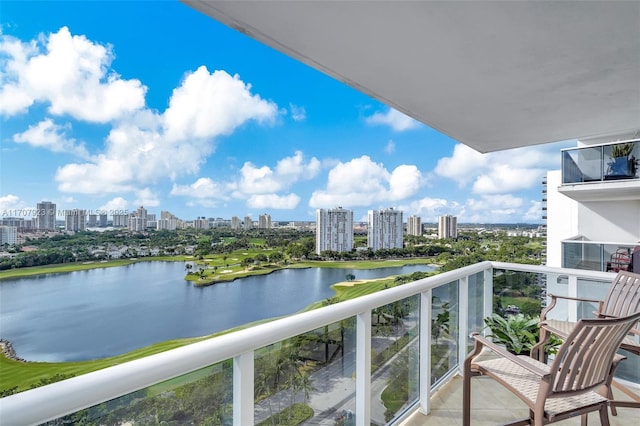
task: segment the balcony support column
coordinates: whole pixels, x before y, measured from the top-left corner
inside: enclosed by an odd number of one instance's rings
[[[459,279],[459,285],[458,287],[459,291],[458,298],[459,302],[458,347],[458,364],[459,374],[463,375],[463,363],[467,353],[468,331],[468,307],[469,287],[468,283],[469,281],[468,276]]]
[[[483,300],[483,319],[493,314],[493,279],[494,271],[492,267],[490,267],[484,271]],[[486,333],[489,331],[485,331],[485,335]]]
[[[370,413],[371,407],[371,311],[370,309],[357,315],[356,336],[356,426],[369,426],[371,417]]]
[[[578,322],[577,313],[577,301],[573,300],[567,300],[567,307],[568,321],[573,322]],[[577,292],[578,284],[578,277],[575,275],[570,275],[568,279],[568,289],[567,289],[569,297],[578,297],[578,290]]]
[[[420,314],[419,331],[420,335],[419,346],[419,411],[425,415],[430,413],[431,367],[431,326],[432,304],[432,290],[428,289],[420,294]]]
[[[254,351],[249,351],[233,358],[233,426],[254,425]]]

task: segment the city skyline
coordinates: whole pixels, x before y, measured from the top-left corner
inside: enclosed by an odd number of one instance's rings
[[[143,2],[32,3],[8,2],[3,3],[0,71],[4,77],[0,93],[0,114],[3,125],[0,209],[32,208],[42,200],[55,200],[59,210],[133,210],[142,205],[151,210],[167,210],[182,218],[270,215],[277,221],[313,221],[316,209],[340,206],[354,210],[354,221],[366,222],[368,209],[396,208],[434,224],[439,216],[449,214],[466,223],[541,223],[541,182],[546,170],[559,168],[561,148],[576,145],[571,141],[482,155],[424,125],[177,2],[167,2],[160,8],[145,8]]]

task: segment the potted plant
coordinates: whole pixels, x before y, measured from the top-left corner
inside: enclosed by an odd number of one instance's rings
[[[491,334],[487,336],[492,338],[494,343],[505,346],[506,350],[516,355],[523,354],[529,354],[530,350],[537,342],[539,334],[539,318],[528,316],[522,314],[510,315],[504,318],[495,313],[484,319],[487,328],[490,328]],[[545,347],[545,351],[550,354],[555,354],[560,343],[557,338],[552,338]]]
[[[617,178],[635,177],[639,161],[632,154],[634,146],[632,142],[622,143],[616,144],[611,147],[610,161],[608,164],[607,177]]]

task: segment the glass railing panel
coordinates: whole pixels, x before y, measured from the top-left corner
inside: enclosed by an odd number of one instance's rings
[[[493,287],[494,295],[493,308],[493,312],[504,317],[510,315],[521,314],[532,317],[539,316],[542,308],[542,302],[546,293],[546,287],[549,279],[547,274],[540,273],[498,270],[494,270]]]
[[[48,425],[70,424],[75,425],[176,425],[190,424],[232,426],[233,402],[233,372],[232,361],[228,360],[166,381],[43,424]]]
[[[640,143],[637,141],[633,142],[619,143],[603,146],[603,152],[605,161],[604,180],[632,179],[638,177],[638,160],[640,157]]]
[[[562,267],[569,268],[609,272],[617,272],[621,270],[631,270],[633,261],[633,253],[635,249],[635,245],[614,243],[610,244],[594,243],[583,241],[566,241],[562,243],[563,262]]]
[[[432,290],[431,347],[431,383],[432,385],[438,382],[458,365],[459,306],[458,299],[458,280],[437,287]]]
[[[371,365],[372,369],[371,400],[371,424],[386,424],[401,414],[411,405],[418,401],[419,395],[419,351],[420,295],[416,295],[372,310],[372,318]]]
[[[599,147],[583,148],[562,151],[562,178],[564,184],[573,183],[596,181],[602,180],[602,147],[598,146]]]
[[[631,141],[611,144],[565,150],[562,153],[562,184],[568,184],[584,182],[605,181],[625,179],[636,179],[640,177],[640,141]]]
[[[468,334],[475,332],[481,332],[484,328],[484,272],[482,272],[468,276]],[[473,349],[473,342],[471,339],[467,339],[467,354]]]
[[[305,424],[347,424],[354,419],[355,407],[355,318],[349,318],[256,350],[254,362],[255,373],[255,402],[254,419],[256,425]]]

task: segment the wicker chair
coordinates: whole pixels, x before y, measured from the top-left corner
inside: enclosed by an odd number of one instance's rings
[[[465,359],[464,366],[463,397],[463,426],[470,426],[471,416],[471,377],[485,375],[494,379],[511,391],[529,407],[530,418],[509,424],[512,426],[529,424],[537,426],[555,422],[579,415],[583,415],[583,424],[586,424],[586,413],[599,410],[601,425],[609,425],[608,408],[609,399],[598,392],[611,380],[610,370],[618,347],[628,332],[640,319],[640,311],[632,316],[620,318],[599,318],[579,321],[564,341],[551,366],[526,356],[516,356],[495,345],[479,334],[475,333],[471,336],[475,341],[474,351]],[[484,347],[490,350],[499,357],[486,359],[484,355],[479,357]]]
[[[616,276],[604,301],[553,295],[549,295],[551,300],[547,308],[541,312],[540,333],[540,340],[532,349],[530,356],[541,361],[545,360],[544,346],[552,334],[564,339],[570,334],[576,323],[552,319],[547,319],[547,315],[556,305],[558,299],[565,299],[598,303],[598,310],[593,314],[599,318],[614,318],[627,316],[640,311],[640,274],[624,271],[620,271]],[[611,401],[612,414],[616,415],[616,407],[631,407],[640,408],[640,396],[617,382],[612,378],[611,383],[636,402],[613,400],[613,394],[610,385],[607,390],[607,395]],[[630,331],[621,343],[620,348],[640,357],[640,321]],[[611,371],[612,377],[615,372],[615,368],[624,357],[618,357]]]

